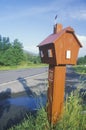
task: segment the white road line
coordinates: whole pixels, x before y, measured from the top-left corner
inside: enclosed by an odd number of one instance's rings
[[[48,72],[40,73],[40,74],[32,75],[32,76],[26,77],[22,79],[25,79],[26,80],[26,79],[29,79],[33,77],[36,77],[42,75],[42,74],[46,74]],[[14,81],[9,81],[10,82],[2,83],[2,84],[0,84],[0,86],[3,86],[8,84],[11,84],[19,81],[18,80],[14,80]],[[21,78],[22,78],[22,77]]]

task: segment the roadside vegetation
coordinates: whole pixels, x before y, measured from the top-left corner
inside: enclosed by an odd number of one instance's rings
[[[56,125],[50,125],[47,118],[47,114],[44,108],[43,108],[40,110],[38,112],[36,116],[37,117],[29,116],[27,114],[27,119],[24,119],[23,122],[22,122],[16,126],[13,127],[8,130],[85,130],[86,128],[86,113],[83,112],[86,110],[86,108],[82,105],[84,105],[83,103],[83,99],[80,97],[78,93],[71,93],[69,97],[66,100],[64,106],[64,111],[60,119],[57,123]]]
[[[86,65],[86,55],[83,57],[79,57],[77,63],[79,65]]]
[[[48,65],[44,64],[40,64],[42,63],[36,64],[32,64],[34,63],[28,65],[28,64],[13,66],[0,66],[0,69],[1,71],[6,70],[14,70],[23,69],[32,68],[45,67]]]
[[[82,57],[79,57],[77,63],[77,64],[78,65],[74,66],[74,69],[77,73],[82,74],[86,74],[86,56]]]
[[[25,68],[36,67],[43,66],[45,65],[41,64],[41,62],[40,58],[37,54],[31,53],[27,51],[23,50],[23,44],[17,39],[16,39],[12,42],[10,42],[10,38],[8,37],[2,37],[0,34],[0,70],[5,70],[18,69]]]
[[[78,66],[74,66],[74,69],[77,73],[82,74],[86,74],[86,66],[82,65],[76,65]]]

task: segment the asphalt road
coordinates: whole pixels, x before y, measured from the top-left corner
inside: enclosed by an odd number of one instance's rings
[[[49,69],[47,67],[44,67],[40,68],[36,68],[24,69],[16,70],[4,71],[0,71],[0,84],[5,83],[16,80],[20,77],[23,78],[28,77],[42,73],[47,71]]]

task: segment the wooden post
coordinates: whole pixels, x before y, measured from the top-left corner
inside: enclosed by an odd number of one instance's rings
[[[55,124],[59,118],[61,114],[63,109],[64,97],[64,92],[65,80],[66,66],[56,66],[50,65],[49,67],[48,82],[49,80],[48,95],[48,107],[47,105],[48,118],[50,122],[50,123]]]

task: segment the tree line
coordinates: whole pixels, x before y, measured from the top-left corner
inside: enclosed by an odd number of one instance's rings
[[[86,65],[86,55],[83,57],[79,57],[77,63],[79,65]]]
[[[11,66],[20,65],[22,62],[30,64],[28,63],[35,63],[33,64],[40,63],[40,59],[39,56],[36,56],[29,53],[23,50],[23,44],[17,39],[16,39],[12,42],[10,42],[10,38],[8,37],[2,37],[0,34],[0,65],[5,66]]]

